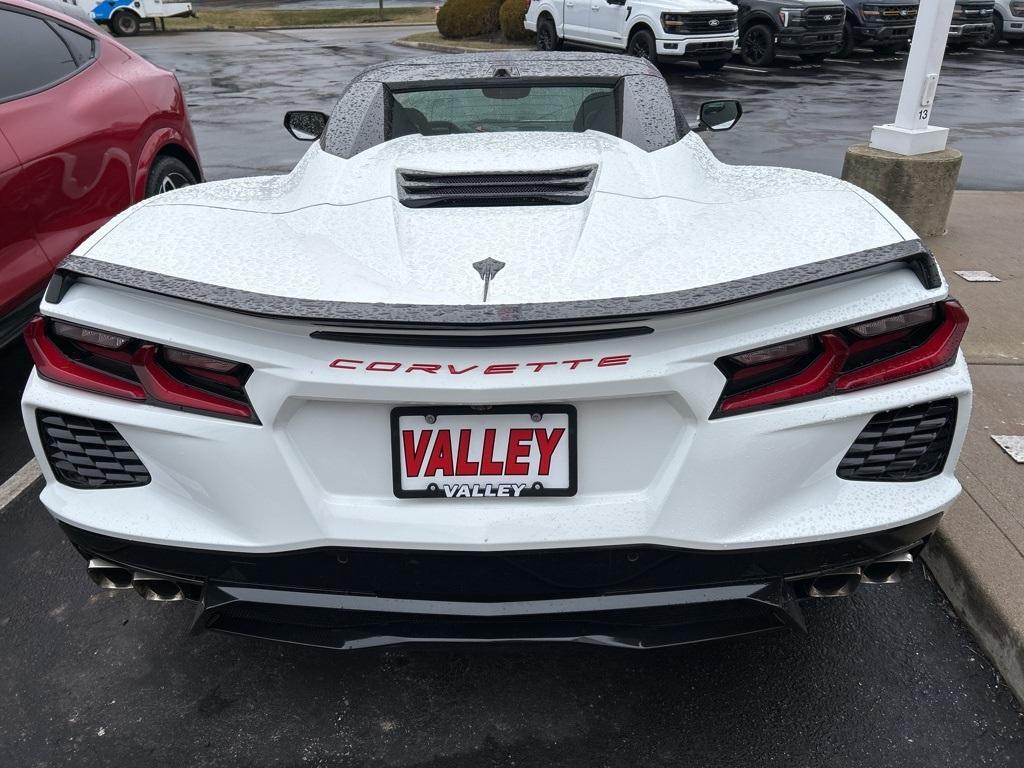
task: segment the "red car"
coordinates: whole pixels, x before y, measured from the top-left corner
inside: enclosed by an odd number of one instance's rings
[[[0,347],[12,340],[33,311],[54,267],[82,241],[121,210],[146,197],[200,181],[203,174],[182,91],[174,75],[151,64],[98,29],[25,0],[0,0]]]

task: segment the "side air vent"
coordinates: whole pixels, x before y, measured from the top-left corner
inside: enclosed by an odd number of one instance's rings
[[[862,431],[839,465],[837,473],[842,479],[868,481],[915,481],[934,477],[942,472],[951,447],[956,423],[957,399],[952,398],[876,414]]]
[[[142,486],[150,482],[149,472],[129,445],[113,425],[107,422],[52,412],[38,411],[37,416],[41,440],[46,456],[57,479],[63,484],[82,489]]]
[[[406,207],[427,207],[434,206],[469,207],[527,205],[579,204],[589,197],[596,172],[596,165],[539,172],[469,173],[455,174],[408,170],[398,170],[399,199]]]

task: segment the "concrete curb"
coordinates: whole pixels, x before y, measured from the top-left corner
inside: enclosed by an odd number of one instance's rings
[[[968,504],[959,504],[947,517],[931,539],[923,555],[925,562],[960,619],[967,625],[1014,695],[1024,705],[1024,627],[1021,623],[1019,597],[1024,586],[1024,574],[1011,575],[1006,573],[1006,563],[1020,557],[1018,552],[999,553],[998,549],[1011,546],[973,501],[968,498]],[[964,522],[950,524],[949,515],[965,515],[972,518],[964,528],[981,524],[983,531],[973,530],[967,535],[957,530]],[[965,510],[966,505],[974,508],[969,511]]]
[[[400,39],[393,41],[394,45],[410,48],[426,50],[443,53],[474,53],[499,51],[507,51],[524,50],[520,48],[511,47],[477,48],[452,44],[443,44]]]

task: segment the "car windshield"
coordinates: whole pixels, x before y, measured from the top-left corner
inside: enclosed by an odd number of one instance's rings
[[[618,102],[613,85],[572,84],[535,86],[509,85],[457,88],[391,91],[389,139],[411,134],[434,135],[480,132],[514,132],[537,131],[578,132],[593,130],[619,136]]]

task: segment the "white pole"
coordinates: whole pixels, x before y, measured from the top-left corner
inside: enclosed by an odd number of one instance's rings
[[[949,129],[929,126],[935,93],[946,46],[949,29],[956,0],[921,0],[916,21],[895,123],[873,127],[870,146],[904,155],[915,155],[944,150]]]

